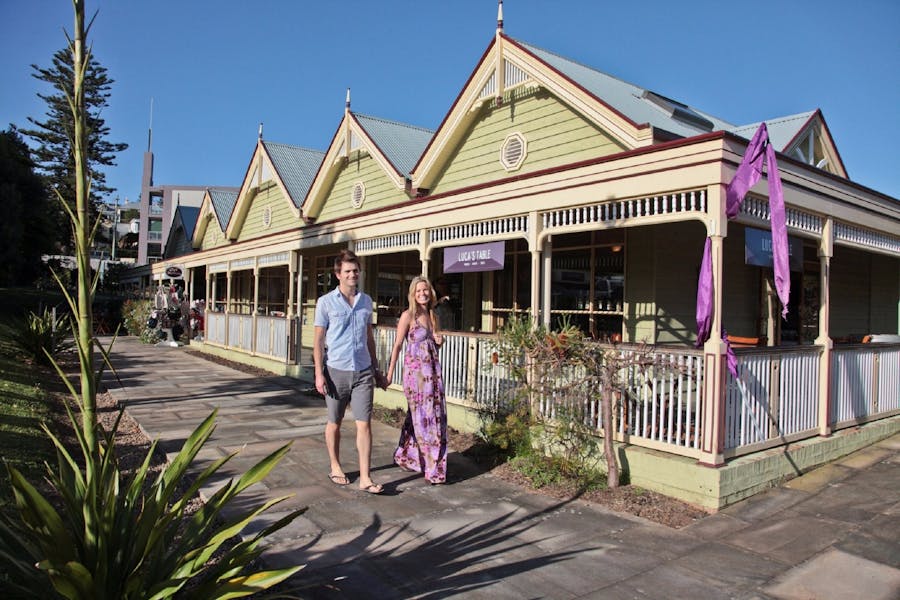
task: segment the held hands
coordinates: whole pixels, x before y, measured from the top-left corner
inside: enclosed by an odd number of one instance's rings
[[[386,376],[379,371],[375,371],[375,382],[378,387],[385,391],[390,384],[391,378]]]
[[[436,345],[439,347],[443,344],[444,338],[443,340],[443,335],[440,333],[435,333],[433,336]]]

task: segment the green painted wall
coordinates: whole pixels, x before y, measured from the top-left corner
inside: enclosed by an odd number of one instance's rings
[[[624,300],[625,300],[624,341],[634,343],[640,342],[655,343],[656,335],[656,304],[654,298],[655,277],[654,256],[655,249],[653,227],[639,227],[628,230],[625,247],[626,261]]]
[[[729,222],[727,236],[724,240],[723,249],[725,284],[723,291],[723,326],[728,333],[735,336],[756,337],[759,333],[758,329],[761,312],[760,300],[763,271],[771,274],[771,270],[745,264],[745,227]]]
[[[706,231],[698,221],[629,229],[627,238],[626,285],[625,293],[626,307],[626,340],[637,341],[690,344],[696,339],[696,284]]]
[[[403,189],[398,189],[395,184],[382,169],[380,165],[369,155],[354,153],[338,175],[319,213],[316,217],[317,222],[327,221],[365,211],[386,207],[409,199]],[[351,193],[356,182],[362,182],[365,187],[365,200],[358,210],[351,205]]]
[[[900,323],[898,323],[898,310],[900,310],[900,259],[879,255],[871,255],[872,265],[874,276],[871,281],[872,289],[872,312],[871,329],[873,333],[900,333]]]
[[[246,218],[236,241],[243,241],[298,227],[301,221],[292,212],[290,208],[290,200],[283,195],[280,187],[270,181],[263,184],[253,199]],[[271,208],[271,224],[267,228],[263,224],[263,214],[266,208]]]
[[[217,220],[213,216],[208,223],[201,242],[200,249],[204,250],[220,246],[224,244],[224,234],[219,228]]]
[[[485,106],[443,171],[435,181],[430,193],[439,193],[506,177],[620,152],[624,149],[608,135],[590,123],[548,92],[519,89],[509,96],[501,107]],[[507,172],[500,163],[500,149],[507,135],[514,132],[520,132],[527,140],[527,158],[517,171]]]
[[[836,246],[831,263],[831,322],[830,331],[832,337],[859,336],[872,333],[898,333],[898,301],[900,297],[900,261],[890,257],[870,254],[851,248]]]

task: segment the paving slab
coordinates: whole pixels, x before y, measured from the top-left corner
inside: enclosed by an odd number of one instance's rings
[[[872,561],[835,549],[831,549],[817,557],[788,571],[775,582],[765,588],[765,592],[781,600],[845,600],[849,598],[857,598],[869,600],[896,600],[900,595],[900,571]]]
[[[252,521],[243,534],[252,536],[296,508],[305,507],[305,513],[264,541],[263,560],[272,567],[306,564],[296,579],[299,598],[478,599],[596,598],[605,600],[686,598],[760,600],[900,597],[900,433],[678,530],[576,500],[561,501],[509,484],[458,453],[448,454],[448,483],[431,487],[420,474],[403,472],[391,462],[399,430],[373,421],[372,477],[386,486],[384,495],[359,492],[354,423],[349,415],[341,427],[343,466],[352,484],[339,487],[328,481],[329,463],[324,443],[325,406],[308,383],[280,376],[256,377],[204,359],[192,350],[141,345],[134,337],[118,340],[111,355],[120,379],[108,374],[103,383],[164,451],[175,452],[198,424],[218,407],[216,431],[199,455],[195,470],[234,451],[240,451],[202,491],[209,494],[284,443],[292,442],[290,450],[267,478],[251,487],[227,508],[234,515],[275,497],[292,496]]]

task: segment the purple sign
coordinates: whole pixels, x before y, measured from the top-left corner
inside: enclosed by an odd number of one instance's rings
[[[479,272],[483,271],[500,270],[504,269],[505,249],[505,242],[501,241],[482,244],[452,247],[444,249],[444,273]]]

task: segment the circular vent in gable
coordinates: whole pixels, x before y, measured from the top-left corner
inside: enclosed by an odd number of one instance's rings
[[[500,161],[505,170],[510,171],[514,171],[521,167],[527,155],[527,142],[525,138],[522,134],[516,132],[508,135],[501,146]]]
[[[365,185],[361,182],[357,182],[353,187],[351,194],[351,203],[354,208],[357,209],[361,208],[365,200],[365,192],[366,194]]]

